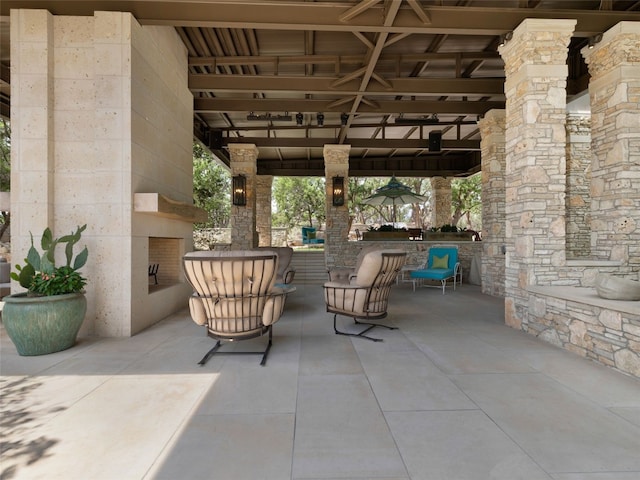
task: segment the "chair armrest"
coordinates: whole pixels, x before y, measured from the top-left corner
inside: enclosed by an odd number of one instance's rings
[[[324,282],[323,288],[343,289],[346,290],[368,289],[369,287],[359,285],[344,283],[337,281]]]
[[[289,268],[284,272],[283,279],[283,283],[285,284],[289,284],[293,281],[296,271],[295,269]]]

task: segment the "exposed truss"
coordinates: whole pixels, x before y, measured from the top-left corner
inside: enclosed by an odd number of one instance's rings
[[[526,18],[574,19],[578,22],[569,49],[568,99],[586,90],[589,76],[579,51],[592,36],[599,34],[621,21],[640,20],[640,0],[583,0],[578,2],[553,0],[504,0],[498,3],[476,0],[353,0],[334,1],[276,0],[84,1],[1,1],[3,41],[0,45],[0,97],[3,115],[8,115],[9,83],[8,14],[10,8],[47,8],[54,14],[90,16],[97,10],[130,11],[142,25],[173,26],[188,50],[189,87],[194,95],[194,134],[228,164],[227,144],[235,142],[254,142],[260,150],[257,170],[261,173],[296,175],[323,174],[322,147],[326,142],[351,144],[350,167],[351,174],[386,175],[467,175],[477,172],[480,164],[478,118],[491,109],[504,108],[504,70],[497,48],[500,36],[513,30]],[[427,138],[432,130],[442,132],[441,150],[429,152]],[[291,122],[272,121],[286,114],[292,118]]]

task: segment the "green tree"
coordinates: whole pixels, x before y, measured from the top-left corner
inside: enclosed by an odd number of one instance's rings
[[[5,192],[10,192],[10,163],[11,141],[11,135],[10,122],[0,116],[0,191]],[[10,225],[10,211],[0,211],[0,239]]]
[[[466,221],[466,227],[473,230],[481,230],[481,209],[482,205],[481,192],[481,176],[477,174],[467,178],[453,180],[451,185],[452,197],[452,224],[456,226],[463,217]]]
[[[275,206],[272,216],[272,221],[275,226],[290,228],[298,226],[319,226],[323,224],[326,218],[325,203],[325,183],[324,178],[314,177],[275,177],[273,183],[273,198]]]
[[[208,222],[194,225],[199,229],[206,228],[220,228],[228,226],[230,215],[230,176],[225,168],[216,163],[212,156],[199,143],[194,143],[193,152],[193,186],[194,204],[208,212]]]

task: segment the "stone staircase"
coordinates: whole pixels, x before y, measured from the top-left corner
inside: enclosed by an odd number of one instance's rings
[[[320,250],[313,250],[307,251],[300,249],[295,249],[293,255],[291,265],[296,271],[293,284],[322,284],[327,281],[327,273],[326,269],[324,251]]]

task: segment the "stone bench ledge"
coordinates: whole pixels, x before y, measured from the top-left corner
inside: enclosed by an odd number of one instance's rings
[[[622,261],[602,260],[576,259],[567,259],[566,264],[571,267],[618,267],[622,266]]]
[[[534,294],[547,296],[564,300],[591,305],[609,310],[617,311],[634,315],[640,316],[640,301],[624,301],[604,299],[598,296],[594,288],[566,286],[529,286],[526,291]]]

